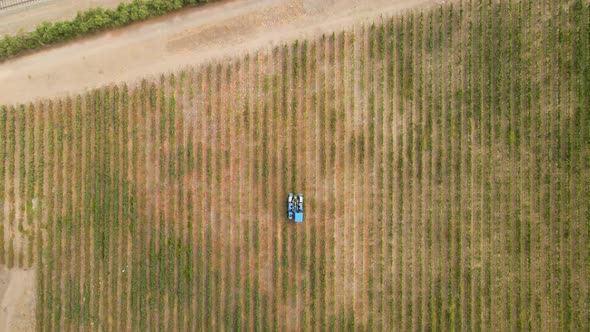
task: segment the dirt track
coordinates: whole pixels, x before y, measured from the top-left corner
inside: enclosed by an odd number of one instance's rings
[[[0,272],[0,331],[30,331],[34,329],[35,288],[35,275],[34,271],[17,270],[7,271],[3,269]]]
[[[184,66],[198,64],[213,58],[234,57],[259,48],[296,39],[332,31],[354,23],[366,22],[376,17],[441,2],[440,0],[265,0],[237,0],[222,2],[184,11],[115,31],[105,33],[72,43],[19,58],[0,64],[0,104],[32,101],[36,99],[77,93],[114,82],[133,82],[143,77],[177,69]]]

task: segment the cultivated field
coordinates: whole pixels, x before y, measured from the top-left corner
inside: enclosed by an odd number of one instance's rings
[[[0,241],[0,265],[37,269],[37,330],[219,330],[223,329],[298,330],[304,329],[365,330],[589,330],[590,121],[590,5],[584,1],[492,1],[455,3],[424,12],[412,12],[342,32],[286,45],[238,59],[186,70],[134,85],[111,86],[79,96],[0,108]],[[300,226],[286,221],[286,195],[293,190],[306,196],[306,222]]]

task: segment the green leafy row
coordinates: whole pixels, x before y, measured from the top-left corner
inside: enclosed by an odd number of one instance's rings
[[[209,0],[134,0],[129,3],[122,3],[115,9],[93,8],[78,13],[73,20],[54,22],[43,22],[31,32],[20,32],[15,35],[6,35],[0,41],[0,61],[18,55],[28,51],[38,49],[56,43],[72,40],[87,34],[128,25],[134,22],[161,15],[181,8],[209,2]]]

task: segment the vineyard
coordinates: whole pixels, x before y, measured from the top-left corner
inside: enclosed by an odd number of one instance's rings
[[[36,269],[36,328],[41,331],[102,330],[427,330],[589,330],[590,207],[590,4],[585,1],[479,1],[473,0],[383,19],[373,24],[294,43],[128,85],[115,85],[67,98],[0,107],[0,266]],[[306,221],[301,226],[286,222],[286,197],[292,190],[306,194]]]

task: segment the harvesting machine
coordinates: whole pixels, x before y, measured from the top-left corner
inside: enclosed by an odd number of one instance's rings
[[[293,193],[290,193],[288,197],[288,219],[293,220],[298,223],[302,223],[304,218],[303,211],[303,194],[294,195]]]

